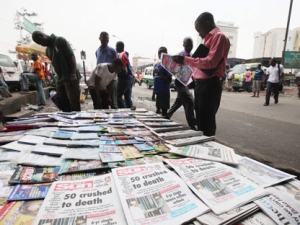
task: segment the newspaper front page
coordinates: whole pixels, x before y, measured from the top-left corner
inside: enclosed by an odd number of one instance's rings
[[[270,193],[271,191],[271,195],[262,198],[255,201],[256,204],[270,217],[278,224],[282,225],[291,224],[300,225],[300,200],[296,198],[292,198],[284,192],[274,187],[268,188],[268,189]]]
[[[229,164],[237,165],[238,164],[238,160],[234,151],[234,150],[228,147],[213,141],[203,143],[194,145],[189,145],[181,147],[177,147],[169,146],[171,149],[170,153],[181,155],[188,157],[196,158],[221,162]]]
[[[295,176],[291,175],[279,170],[268,166],[264,164],[254,160],[247,157],[243,157],[243,158],[239,160],[238,173],[241,175],[246,177],[253,182],[260,186],[265,187],[263,188],[268,187],[275,184],[281,183],[281,182],[295,178]]]
[[[174,160],[168,159],[165,160],[181,177],[194,192],[198,196],[217,214],[221,214],[243,205],[268,194],[268,192],[262,188],[238,175],[231,167],[217,162],[207,161],[189,158],[188,158]]]
[[[108,225],[112,224],[119,225],[124,225],[126,222],[122,208],[118,196],[113,179],[111,174],[106,174],[100,176],[92,177],[83,180],[67,181],[58,181],[53,183],[39,211],[33,224],[35,225],[48,223],[49,224],[87,224]]]
[[[210,209],[202,203],[189,189],[183,181],[175,174],[168,169],[161,163],[157,163],[117,168],[111,170],[113,175],[128,224],[133,225],[148,225],[153,224],[170,225],[181,224],[194,218],[208,211]]]

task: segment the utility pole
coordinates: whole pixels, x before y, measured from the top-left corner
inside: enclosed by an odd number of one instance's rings
[[[292,10],[293,0],[290,0],[290,5],[288,17],[286,30],[284,42],[284,47],[282,53],[282,57],[281,64],[284,65],[284,59],[286,47],[288,36],[289,27],[291,14]]]

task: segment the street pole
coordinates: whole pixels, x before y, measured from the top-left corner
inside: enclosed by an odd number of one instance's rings
[[[86,80],[85,63],[86,55],[85,51],[82,50],[80,54],[81,54],[81,58],[83,62],[83,67],[84,77],[85,83],[87,83]]]
[[[282,54],[282,57],[281,64],[284,65],[284,58],[286,47],[288,35],[290,20],[292,8],[293,2],[293,0],[290,0],[290,5],[288,17],[286,30],[284,42],[284,46]]]

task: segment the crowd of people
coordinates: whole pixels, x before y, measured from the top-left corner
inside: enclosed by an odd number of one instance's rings
[[[206,56],[190,56],[193,48],[193,41],[189,36],[183,39],[183,51],[171,57],[176,63],[188,65],[193,68],[194,99],[188,87],[175,80],[177,95],[176,99],[170,109],[170,86],[172,75],[162,65],[159,61],[154,65],[154,86],[152,99],[156,101],[156,112],[167,118],[171,118],[175,111],[180,107],[184,107],[187,123],[191,129],[203,131],[205,136],[213,136],[216,132],[216,116],[220,103],[227,58],[230,46],[229,40],[215,24],[213,14],[204,11],[196,20],[194,24],[196,30],[204,41],[204,45],[210,50]],[[97,61],[97,65],[92,72],[91,76],[87,83],[93,103],[94,109],[106,109],[129,108],[133,107],[131,97],[133,84],[135,80],[129,58],[129,53],[125,51],[125,45],[122,41],[117,42],[115,48],[109,46],[109,34],[104,31],[99,34],[100,45],[96,50],[95,54]],[[48,35],[36,30],[31,36],[34,42],[46,47],[46,55],[50,60],[56,75],[56,86],[57,100],[56,104],[62,112],[81,111],[79,81],[81,76],[76,66],[76,61],[74,53],[68,42],[65,38],[56,36],[54,34]],[[35,53],[32,53],[33,64],[31,73],[22,73],[22,93],[26,93],[28,89],[28,80],[35,82],[37,91],[39,95],[40,105],[45,105],[46,101],[42,81],[51,74],[42,64]],[[278,84],[281,80],[283,71],[282,65],[278,66],[274,59],[266,72],[268,79],[265,106],[269,105],[270,95],[273,89],[276,105],[278,102]],[[261,65],[258,66],[253,85],[253,96],[259,96],[259,84],[262,75]],[[251,71],[247,69],[246,80],[246,90],[250,92]],[[163,46],[158,49],[158,57],[163,53],[167,53],[167,48]],[[230,72],[227,77],[228,85],[231,86]],[[6,87],[0,79],[0,90]]]

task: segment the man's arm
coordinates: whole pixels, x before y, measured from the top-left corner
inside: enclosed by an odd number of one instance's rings
[[[100,87],[101,77],[100,77],[96,75],[95,78],[95,89],[97,102],[99,105],[102,101],[100,94]]]

